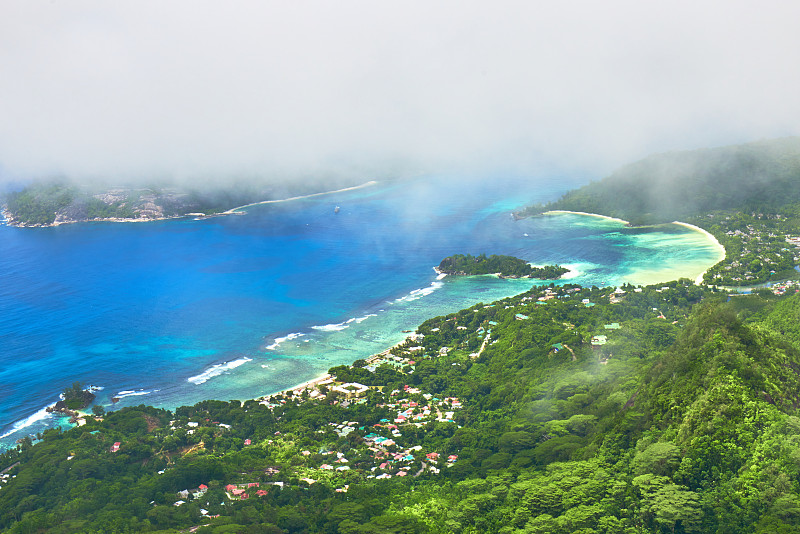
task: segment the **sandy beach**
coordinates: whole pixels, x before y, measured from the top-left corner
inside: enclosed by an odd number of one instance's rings
[[[275,394],[280,394],[285,393],[289,391],[301,391],[305,389],[311,389],[315,388],[320,384],[332,378],[330,374],[324,373],[311,380],[298,384],[292,387]]]
[[[699,233],[703,234],[718,252],[718,256],[715,262],[715,264],[724,259],[726,255],[726,251],[723,245],[709,232],[695,225],[679,221],[674,221],[670,224],[675,224]],[[543,213],[543,215],[554,214],[572,214],[595,217],[625,224],[629,224],[629,222],[622,219],[592,213],[575,211],[561,210],[551,210]],[[695,280],[695,284],[699,285],[703,283],[703,277],[708,270],[704,270]]]
[[[673,224],[679,225],[700,233],[704,235],[711,242],[717,250],[719,254],[718,258],[715,264],[723,260],[726,256],[726,251],[723,245],[709,232],[695,225],[678,221],[673,221]],[[699,285],[703,283],[703,278],[707,270],[706,270],[697,277],[695,284]]]
[[[334,378],[326,372],[311,380],[306,381],[281,391],[276,392],[271,394],[263,395],[255,399],[260,401],[264,400],[273,395],[281,395],[290,391],[295,392],[301,392],[306,389],[313,389],[323,383]],[[373,364],[379,360],[389,355],[392,350],[406,343],[415,334],[409,334],[400,342],[378,353],[373,354],[364,360],[369,364]]]

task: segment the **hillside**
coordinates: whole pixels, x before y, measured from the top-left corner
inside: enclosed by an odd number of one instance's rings
[[[793,137],[718,148],[657,154],[623,167],[606,178],[569,192],[556,201],[545,205],[532,206],[520,212],[521,216],[534,214],[549,210],[568,210],[595,213],[626,219],[635,225],[669,222],[720,210],[771,213],[780,208],[800,201],[800,138]]]
[[[594,213],[625,219],[633,226],[659,224],[678,220],[694,224],[710,232],[726,248],[726,258],[705,273],[704,283],[728,286],[743,286],[799,278],[795,268],[800,262],[800,164],[800,138],[794,137],[719,148],[658,154],[626,166],[606,178],[566,193],[560,199],[545,205],[530,206],[514,214],[518,218],[538,215],[551,210],[561,210]]]
[[[796,451],[800,441],[800,352],[797,345],[800,298],[793,287],[782,297],[770,292],[732,299],[684,280],[656,287],[584,288],[574,286],[535,288],[525,294],[425,321],[412,339],[385,356],[331,369],[334,382],[246,403],[207,401],[171,412],[142,406],[120,410],[67,432],[48,431],[40,442],[0,456],[0,469],[12,466],[0,484],[0,528],[9,532],[174,532],[200,526],[198,532],[347,533],[532,532],[551,533],[800,532],[800,466]]]
[[[109,187],[78,185],[64,181],[36,182],[19,191],[8,192],[2,200],[5,215],[12,226],[46,226],[89,221],[140,221],[157,220],[188,215],[201,216],[211,216],[237,207],[267,200],[284,198],[320,192],[320,184],[299,182],[290,184],[282,183],[232,181],[223,187],[199,184],[195,186],[180,186],[164,184],[147,187]],[[326,187],[353,186],[352,180],[337,179],[327,183]]]

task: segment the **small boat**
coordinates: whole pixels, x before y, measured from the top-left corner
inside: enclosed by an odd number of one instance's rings
[[[338,207],[337,205],[334,210],[334,213],[339,213],[340,209],[339,205]]]

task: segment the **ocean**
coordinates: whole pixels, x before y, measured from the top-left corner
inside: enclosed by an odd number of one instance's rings
[[[17,228],[0,225],[0,451],[13,446],[18,439],[67,422],[43,410],[75,381],[99,387],[97,402],[109,409],[144,403],[169,409],[207,399],[245,399],[273,393],[318,376],[331,367],[375,354],[398,342],[425,319],[523,292],[541,280],[499,280],[494,277],[440,277],[432,269],[446,256],[457,253],[515,255],[535,264],[562,264],[573,269],[565,281],[597,286],[661,282],[684,276],[694,278],[719,259],[719,251],[704,234],[678,225],[633,230],[617,220],[565,213],[514,221],[510,212],[531,203],[553,200],[581,180],[560,176],[538,179],[503,177],[471,181],[439,176],[400,182],[383,182],[353,190],[246,208],[247,214],[196,220],[188,218],[142,223],[85,223],[46,228]]]

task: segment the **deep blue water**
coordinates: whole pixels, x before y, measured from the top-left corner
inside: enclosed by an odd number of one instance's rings
[[[512,209],[537,201],[551,200],[575,184],[560,178],[538,180],[494,179],[465,183],[458,179],[428,178],[401,184],[382,184],[353,191],[249,208],[247,214],[201,220],[184,219],[136,224],[93,223],[44,228],[0,228],[0,451],[18,438],[60,423],[41,409],[57,400],[59,392],[75,381],[102,386],[98,401],[110,408],[112,395],[123,397],[117,406],[145,402],[170,408],[208,398],[248,398],[277,391],[309,379],[333,365],[365,357],[397,342],[425,318],[524,291],[533,281],[507,281],[486,277],[437,280],[432,268],[445,256],[455,253],[513,254],[536,263],[572,264],[577,282],[600,285],[657,278],[669,280],[674,269],[713,264],[713,249],[696,233],[681,228],[634,231],[612,221],[576,215],[562,215],[515,221],[509,216]]]

